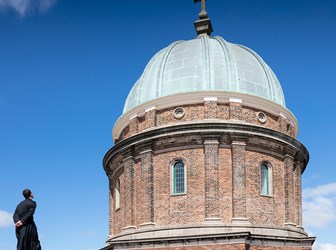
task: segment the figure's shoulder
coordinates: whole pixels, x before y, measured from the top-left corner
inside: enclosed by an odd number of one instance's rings
[[[31,204],[35,205],[36,207],[36,202],[33,200],[29,199]]]
[[[25,204],[25,200],[21,201],[17,206],[17,207],[21,207]]]
[[[27,199],[23,201],[25,204],[33,206],[36,206],[36,202],[30,199]]]

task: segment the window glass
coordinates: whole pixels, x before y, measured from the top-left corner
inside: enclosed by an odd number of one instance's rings
[[[183,162],[176,162],[173,167],[173,192],[174,194],[178,194],[185,193],[185,167]]]
[[[120,181],[121,180],[117,179],[115,187],[115,207],[116,209],[120,208]]]
[[[270,172],[269,166],[265,163],[264,162],[261,166],[261,194],[264,195],[270,195],[270,182],[269,178]]]

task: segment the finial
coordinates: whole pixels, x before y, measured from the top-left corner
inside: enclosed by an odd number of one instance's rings
[[[208,17],[207,15],[206,8],[206,0],[194,0],[195,5],[197,2],[202,2],[201,12],[199,13],[199,17],[200,19],[204,19]]]
[[[202,2],[202,6],[201,11],[199,14],[199,18],[200,20],[195,21],[194,24],[196,31],[198,35],[205,34],[209,35],[210,36],[213,31],[212,25],[210,20],[206,11],[206,0],[194,0],[195,5],[198,2]]]

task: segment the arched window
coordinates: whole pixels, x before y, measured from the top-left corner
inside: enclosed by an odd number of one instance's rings
[[[120,207],[120,180],[118,179],[116,180],[115,189],[115,209],[119,209]]]
[[[172,194],[182,194],[186,193],[186,171],[185,164],[181,161],[176,161],[172,167]]]
[[[261,194],[264,195],[271,195],[272,193],[272,169],[269,164],[268,164],[264,162],[264,163],[261,164],[260,173],[260,182]]]

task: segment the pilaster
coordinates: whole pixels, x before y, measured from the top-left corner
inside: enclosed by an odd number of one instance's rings
[[[232,156],[232,168],[233,178],[232,182],[233,184],[232,188],[233,198],[233,213],[232,224],[250,224],[246,216],[246,177],[245,160],[246,140],[243,138],[232,138],[231,146]]]
[[[123,230],[135,228],[134,223],[134,169],[134,160],[131,148],[123,154],[124,158],[124,194],[123,192],[124,200],[124,217],[123,226],[124,226]]]
[[[141,216],[140,227],[149,226],[155,226],[154,219],[154,187],[153,164],[153,154],[152,143],[147,143],[139,146],[139,152],[141,159],[141,191],[140,189],[142,199],[141,208]]]
[[[295,226],[295,196],[294,190],[295,192],[294,185],[294,159],[291,155],[287,154],[285,157],[284,163],[285,171],[285,221],[285,225],[288,226]]]
[[[134,116],[130,118],[129,123],[129,135],[131,136],[138,133],[139,119],[137,116]]]
[[[279,131],[279,132],[286,133],[286,123],[287,125],[286,119],[281,113],[278,117]]]
[[[217,119],[217,97],[205,97],[204,100],[204,119]]]
[[[205,169],[205,222],[213,223],[214,222],[220,222],[220,215],[219,206],[220,208],[219,199],[219,171],[218,162],[219,140],[219,136],[203,136],[204,143]]]
[[[115,207],[114,205],[112,193],[113,193],[113,187],[112,189],[110,185],[109,194],[109,237],[108,235],[109,239],[113,234],[114,217],[114,207]]]
[[[230,98],[229,103],[229,116],[231,120],[241,120],[243,119],[242,114],[242,101],[243,100],[239,99]]]
[[[296,217],[295,219],[297,227],[303,228],[302,227],[302,184],[301,173],[302,171],[301,162],[297,162],[295,168],[295,212]]]
[[[156,109],[154,105],[153,107],[149,108],[145,111],[145,128],[144,128],[145,130],[151,128],[155,127],[156,125]]]

